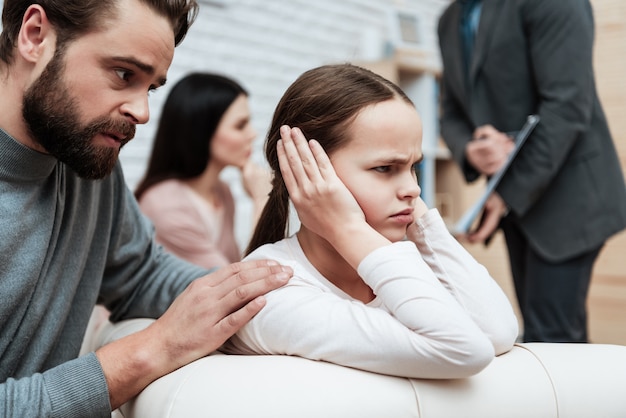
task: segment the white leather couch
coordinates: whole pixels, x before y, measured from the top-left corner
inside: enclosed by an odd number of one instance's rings
[[[193,418],[208,417],[231,418],[402,418],[406,417],[433,418],[533,418],[537,417],[582,418],[626,418],[626,346],[594,344],[565,344],[527,343],[516,345],[513,350],[497,358],[482,372],[470,378],[453,380],[429,380],[398,378],[366,372],[322,362],[287,356],[234,356],[217,353],[198,360],[154,382],[132,401],[115,413],[123,418]],[[85,349],[94,348],[147,326],[151,320],[139,319],[99,327],[86,343]]]

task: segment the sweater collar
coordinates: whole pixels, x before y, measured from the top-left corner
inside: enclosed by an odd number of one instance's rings
[[[36,151],[22,144],[9,135],[4,130],[0,129],[0,176],[3,178],[9,178],[21,180],[34,180],[46,178],[51,175],[56,166],[59,162],[54,156]]]

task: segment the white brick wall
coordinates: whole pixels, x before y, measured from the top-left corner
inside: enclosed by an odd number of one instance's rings
[[[147,125],[138,127],[136,138],[122,150],[121,159],[129,187],[134,188],[145,169],[162,104],[170,87],[180,78],[191,71],[206,71],[222,73],[239,81],[249,92],[254,125],[259,133],[253,158],[263,164],[262,145],[275,106],[287,86],[301,73],[313,67],[327,63],[353,61],[383,55],[383,44],[390,34],[388,12],[396,6],[419,14],[424,48],[436,50],[436,20],[442,10],[451,0],[215,0],[200,0],[201,6],[198,18],[182,44],[177,48],[166,86],[150,96],[151,120]],[[249,235],[249,202],[242,191],[236,170],[226,171],[224,177],[232,186],[237,202],[237,237],[243,246]]]

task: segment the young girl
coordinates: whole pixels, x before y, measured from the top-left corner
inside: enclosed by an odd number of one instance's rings
[[[247,92],[234,80],[220,75],[207,73],[192,73],[180,80],[171,90],[163,108],[147,172],[135,193],[142,210],[152,221],[155,227],[156,239],[169,251],[191,262],[207,268],[224,266],[241,259],[241,254],[234,235],[234,220],[235,204],[228,185],[220,179],[220,173],[228,166],[238,167],[242,172],[243,186],[252,199],[254,205],[252,222],[253,227],[267,199],[267,195],[271,187],[268,173],[252,163],[250,159],[252,142],[257,135],[250,122],[250,115]]]
[[[518,324],[507,298],[486,271],[450,234],[436,209],[428,210],[421,198],[414,168],[422,159],[420,118],[409,98],[393,83],[365,69],[348,64],[323,66],[306,72],[291,85],[277,106],[266,144],[266,156],[274,173],[273,188],[249,247],[247,259],[270,258],[292,267],[295,273],[289,284],[267,295],[267,306],[223,347],[226,353],[295,355],[385,374],[416,378],[458,378],[475,374],[488,365],[495,355],[509,351],[517,336]],[[289,199],[293,202],[302,225],[297,233],[286,239]]]

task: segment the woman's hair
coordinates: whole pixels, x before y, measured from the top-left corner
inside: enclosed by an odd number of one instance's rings
[[[348,132],[351,124],[362,109],[368,106],[395,98],[399,98],[412,105],[411,101],[399,87],[390,81],[366,69],[350,64],[327,65],[312,69],[302,74],[287,90],[278,104],[265,143],[265,152],[267,160],[273,172],[272,190],[246,251],[246,255],[262,245],[275,242],[285,237],[288,232],[289,196],[280,171],[276,147],[277,143],[280,138],[280,127],[284,125],[300,128],[306,138],[317,140],[328,154],[346,145],[350,138]]]
[[[2,25],[3,29],[0,35],[0,59],[6,64],[11,64],[13,57],[13,51],[26,9],[33,4],[41,5],[57,33],[57,48],[106,23],[107,19],[114,18],[118,10],[117,5],[126,0],[4,0],[2,16]],[[139,0],[160,15],[166,17],[171,23],[174,33],[176,46],[182,41],[197,15],[199,8],[196,0]]]
[[[157,183],[169,179],[189,179],[201,175],[205,170],[211,158],[210,143],[224,114],[234,101],[241,95],[247,96],[247,92],[234,80],[220,75],[204,73],[192,73],[180,80],[170,91],[162,110],[147,171],[135,192],[137,200],[149,188]]]

